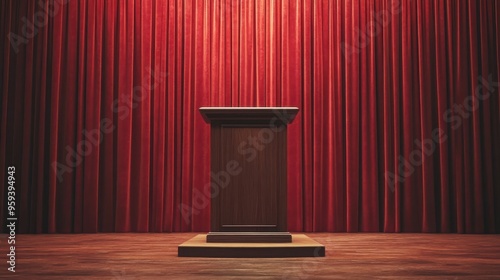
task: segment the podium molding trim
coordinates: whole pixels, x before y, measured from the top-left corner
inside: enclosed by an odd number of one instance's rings
[[[207,234],[199,234],[178,246],[178,257],[202,257],[225,258],[276,258],[299,257],[325,257],[325,246],[317,242],[303,234],[292,234],[292,242],[288,243],[210,243],[206,242],[206,238]]]

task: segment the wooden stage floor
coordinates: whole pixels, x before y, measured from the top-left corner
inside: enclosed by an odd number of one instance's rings
[[[378,278],[413,279],[500,279],[500,235],[419,234],[345,233],[305,233],[310,237],[326,246],[326,258],[272,258],[260,259],[238,258],[199,258],[177,257],[177,246],[198,234],[196,233],[150,234],[146,233],[118,234],[16,235],[16,273],[7,272],[6,256],[7,248],[6,235],[0,235],[0,279],[9,276],[19,279],[355,279]]]

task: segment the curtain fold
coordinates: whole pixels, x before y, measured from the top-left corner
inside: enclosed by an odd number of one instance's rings
[[[0,3],[0,87],[2,91],[0,102],[0,225],[5,232],[9,190],[7,167],[15,166],[15,206],[19,233],[146,232],[209,231],[210,185],[215,175],[210,173],[210,129],[197,110],[201,106],[297,106],[301,110],[288,131],[288,223],[290,231],[349,232],[427,232],[500,233],[500,38],[500,1],[350,0],[169,0],[58,0],[24,1],[7,0]]]

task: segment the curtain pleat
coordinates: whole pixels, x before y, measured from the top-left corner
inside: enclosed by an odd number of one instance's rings
[[[16,166],[15,201],[20,233],[148,232],[209,231],[210,187],[218,175],[210,172],[210,129],[197,110],[203,106],[299,106],[300,112],[288,129],[288,223],[290,231],[349,232],[425,232],[500,233],[500,88],[500,5],[499,1],[409,0],[317,0],[187,0],[58,0],[24,1],[7,0],[0,2],[0,86],[2,93],[0,100],[0,227],[6,229],[9,166]]]

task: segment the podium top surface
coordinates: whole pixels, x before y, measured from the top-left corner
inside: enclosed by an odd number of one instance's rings
[[[266,121],[273,122],[277,121],[286,124],[291,123],[294,119],[300,109],[296,107],[201,107],[198,109],[207,123],[216,122],[224,122],[228,121],[233,122],[262,122]]]

